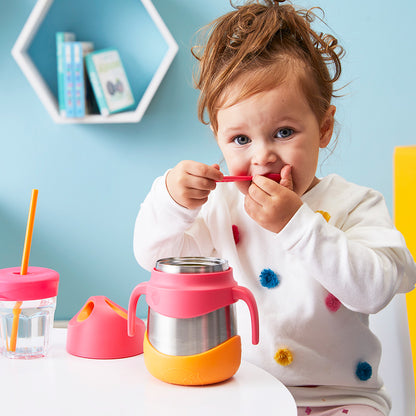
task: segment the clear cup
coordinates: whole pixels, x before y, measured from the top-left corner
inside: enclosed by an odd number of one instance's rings
[[[29,267],[26,275],[19,275],[19,268],[0,269],[0,353],[7,358],[29,359],[43,357],[47,355],[49,347],[50,334],[52,330],[56,305],[59,275],[55,270],[37,267]]]
[[[0,301],[0,305],[1,353],[8,358],[21,358],[28,359],[42,357],[46,356],[49,348],[49,344],[50,334],[53,327],[54,316],[56,305],[56,297],[43,299],[24,301]],[[13,326],[17,324],[17,336],[13,335]],[[14,337],[16,341],[14,346]],[[14,317],[18,314],[18,318]]]

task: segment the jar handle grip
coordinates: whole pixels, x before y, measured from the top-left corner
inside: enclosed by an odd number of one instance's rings
[[[136,286],[133,290],[130,296],[128,310],[128,336],[133,337],[135,334],[135,322],[137,303],[141,295],[146,295],[147,289],[147,282],[143,282]]]
[[[259,342],[259,321],[258,310],[256,302],[254,297],[251,291],[244,287],[240,286],[235,286],[232,288],[234,300],[236,301],[241,299],[246,303],[249,309],[251,318],[252,332],[252,344],[256,346]]]

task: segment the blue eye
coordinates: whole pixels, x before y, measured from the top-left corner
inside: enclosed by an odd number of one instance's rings
[[[237,136],[233,139],[234,143],[238,144],[239,145],[245,145],[251,142],[251,139],[244,135],[241,135]]]
[[[293,129],[289,128],[281,128],[283,129],[279,129],[276,135],[277,138],[281,138],[284,139],[288,138],[293,135],[294,131]]]

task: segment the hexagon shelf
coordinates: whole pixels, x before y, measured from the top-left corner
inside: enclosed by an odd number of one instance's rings
[[[54,6],[60,4],[61,10],[56,11],[57,7],[51,7],[55,0],[38,0],[13,47],[12,55],[53,120],[58,123],[134,123],[140,121],[173,60],[178,50],[178,46],[153,4],[150,0],[122,0],[116,3],[116,11],[110,14],[106,12],[105,16],[109,19],[121,18],[118,25],[111,22],[99,23],[98,11],[102,12],[104,8],[102,0],[82,2],[77,7],[74,1],[57,0]],[[55,22],[58,16],[62,19],[72,19],[72,23],[79,27],[85,40],[90,40],[96,31],[103,38],[101,47],[112,46],[104,43],[112,40],[110,27],[114,26],[119,37],[121,32],[128,37],[128,42],[123,41],[120,47],[124,47],[123,60],[137,104],[136,110],[117,113],[105,117],[98,114],[87,115],[83,118],[66,118],[60,115],[57,100],[55,31],[72,31],[67,22]],[[131,9],[123,11],[122,6],[132,8],[141,5],[135,15]],[[132,21],[139,16],[140,22]]]

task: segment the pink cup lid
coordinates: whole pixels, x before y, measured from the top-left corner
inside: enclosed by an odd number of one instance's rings
[[[84,306],[70,321],[68,325],[67,340],[67,352],[73,355],[93,359],[114,359],[130,357],[143,353],[143,343],[145,328],[145,323],[135,316],[133,324],[135,331],[135,337],[129,337],[127,333],[127,311],[109,299],[103,296],[94,296],[89,298],[87,302]]]
[[[59,279],[59,274],[54,270],[41,267],[28,267],[28,271],[26,275],[20,275],[20,267],[13,267],[11,268],[0,269],[0,300],[7,301],[21,301],[43,299],[57,296]]]

